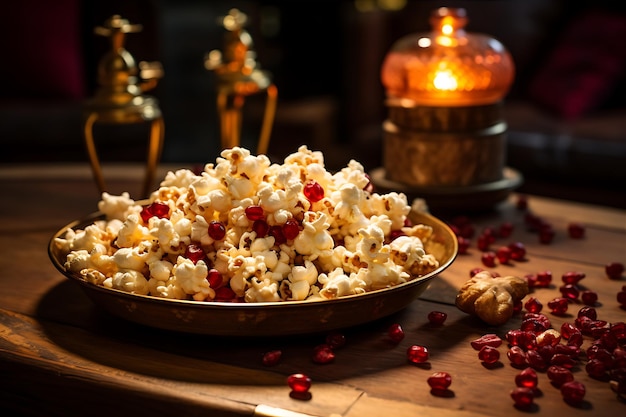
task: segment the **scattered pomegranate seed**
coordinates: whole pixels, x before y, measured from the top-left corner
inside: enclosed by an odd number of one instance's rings
[[[490,346],[496,348],[500,346],[503,342],[501,338],[495,334],[485,334],[479,338],[471,341],[470,344],[474,350],[479,350],[485,346]]]
[[[526,361],[529,366],[533,369],[540,371],[545,371],[549,365],[545,359],[538,351],[533,349],[526,352]]]
[[[283,232],[283,228],[281,226],[275,225],[270,227],[269,231],[269,235],[275,238],[275,245],[280,245],[284,243],[287,241]]]
[[[477,239],[477,247],[480,251],[484,252],[489,250],[491,243],[491,239],[489,236],[485,235],[479,235]]]
[[[608,375],[608,370],[606,364],[602,360],[598,359],[591,359],[585,364],[585,369],[588,375],[596,379],[600,379],[601,380],[605,379]]]
[[[342,347],[345,345],[346,341],[345,335],[339,332],[335,331],[330,333],[326,336],[326,344],[327,344],[333,349],[337,349]]]
[[[283,234],[287,240],[292,240],[296,238],[300,232],[300,228],[298,223],[296,220],[290,219],[285,222],[285,223],[282,228]]]
[[[565,382],[560,387],[563,398],[567,403],[576,404],[580,403],[584,398],[586,391],[585,385],[578,381],[573,381]]]
[[[398,343],[404,339],[405,335],[405,334],[400,324],[395,323],[390,326],[388,330],[388,336],[391,341],[395,343]]]
[[[565,272],[562,276],[562,280],[564,284],[577,285],[581,280],[585,278],[586,274],[582,272],[576,271],[567,271],[569,272]]]
[[[540,288],[545,288],[549,287],[552,281],[553,276],[552,272],[548,270],[544,270],[537,273],[537,279],[535,285],[535,287]]]
[[[481,272],[485,270],[479,267],[478,267],[470,270],[470,274],[469,272],[470,277],[472,277]]]
[[[611,279],[620,279],[623,273],[625,268],[623,264],[618,262],[611,262],[606,265],[605,268],[606,275]]]
[[[555,230],[549,225],[544,225],[540,228],[539,233],[539,242],[543,244],[550,244],[553,240],[556,234]]]
[[[510,237],[514,229],[513,223],[509,222],[504,222],[500,225],[499,232],[499,236],[502,238],[506,238]]]
[[[446,319],[447,319],[447,315],[445,312],[435,311],[431,311],[428,315],[427,317],[430,323],[434,325],[443,325]]]
[[[252,229],[256,234],[258,238],[262,238],[266,236],[268,234],[270,227],[267,222],[263,219],[258,219],[253,222]]]
[[[478,354],[478,358],[483,362],[487,364],[494,364],[498,362],[500,358],[500,352],[495,348],[489,345],[485,345],[479,350]]]
[[[623,286],[621,291],[618,292],[616,296],[617,301],[620,305],[622,308],[626,308],[626,286]]]
[[[222,240],[225,236],[226,232],[226,228],[225,227],[221,222],[216,221],[212,221],[209,223],[208,230],[208,234],[212,239],[217,241]]]
[[[303,393],[308,392],[312,384],[312,380],[307,376],[301,373],[297,373],[295,374],[291,374],[287,379],[287,383],[291,390],[297,393]]]
[[[303,192],[306,198],[311,202],[316,202],[321,200],[324,196],[324,189],[319,183],[314,180],[309,180],[304,186]]]
[[[247,218],[252,221],[260,220],[264,218],[264,211],[262,207],[257,205],[252,205],[245,208],[245,213]]]
[[[577,364],[576,360],[572,358],[568,355],[560,353],[558,353],[553,355],[550,361],[550,364],[566,368],[567,369],[571,369]]]
[[[550,380],[555,386],[560,387],[565,383],[569,382],[574,380],[574,376],[570,370],[564,367],[553,365],[547,368],[546,374]]]
[[[481,260],[484,265],[488,267],[495,267],[496,265],[496,261],[497,257],[495,252],[491,251],[488,251],[481,254]]]
[[[567,284],[560,287],[559,286],[559,290],[561,293],[562,297],[567,299],[570,300],[574,300],[578,299],[580,292],[580,291],[576,285],[571,284]]]
[[[149,219],[152,217],[165,218],[169,218],[169,207],[167,204],[159,202],[154,202],[142,208],[140,215],[144,223],[148,223]]]
[[[391,230],[389,236],[389,242],[391,242],[401,236],[405,236],[406,234],[401,230]]]
[[[232,289],[226,286],[224,286],[216,289],[216,293],[215,298],[216,301],[232,301],[236,300],[236,295]]]
[[[526,302],[523,307],[529,312],[534,313],[538,313],[542,311],[543,305],[539,300],[534,297],[530,297]]]
[[[547,305],[550,309],[552,313],[552,314],[559,315],[563,315],[567,312],[569,304],[568,300],[565,298],[561,297],[557,297],[549,301]]]
[[[525,245],[521,242],[513,242],[508,245],[508,246],[511,251],[511,259],[515,261],[521,261],[525,259],[526,253],[526,249]]]
[[[513,366],[518,368],[523,367],[527,365],[526,352],[519,346],[513,345],[515,346],[511,346],[507,352],[507,357]]]
[[[273,366],[277,365],[280,361],[282,356],[282,351],[280,350],[273,350],[266,352],[263,356],[262,361],[263,365],[268,366]]]
[[[451,384],[452,380],[451,375],[446,372],[434,372],[427,380],[428,385],[434,390],[439,391],[443,391],[448,389]]]
[[[592,306],[596,305],[596,304],[598,300],[598,295],[596,292],[589,290],[586,290],[582,291],[580,296],[582,301],[585,305]]]
[[[569,236],[573,239],[580,239],[584,238],[585,234],[585,227],[583,224],[579,223],[570,223],[568,226],[568,232]]]
[[[199,261],[205,258],[205,253],[203,249],[198,245],[192,243],[188,245],[185,251],[184,257],[190,260],[195,264]]]
[[[531,368],[526,368],[516,375],[515,382],[518,387],[524,387],[533,389],[537,387],[538,383],[538,378],[537,374],[535,370]]]
[[[211,268],[208,272],[208,273],[206,278],[209,283],[210,287],[214,289],[218,288],[222,285],[223,281],[223,277],[222,275],[217,269]]]
[[[410,362],[417,364],[426,362],[429,358],[429,352],[427,347],[419,345],[411,345],[407,350],[407,357]]]
[[[331,346],[327,344],[323,344],[314,348],[312,359],[314,363],[321,364],[327,364],[333,362],[335,359],[335,354]]]
[[[593,320],[597,320],[597,311],[595,308],[587,306],[582,306],[579,310],[577,314],[577,317],[584,317],[582,316],[588,317]]]
[[[502,246],[497,249],[496,254],[497,259],[500,264],[507,264],[510,262],[511,258],[511,249],[507,246]]]
[[[514,402],[516,407],[523,409],[529,408],[533,405],[534,401],[534,393],[533,389],[525,387],[517,387],[510,391],[510,395]]]

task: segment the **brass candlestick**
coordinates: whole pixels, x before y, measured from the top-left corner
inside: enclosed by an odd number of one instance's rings
[[[255,53],[252,49],[252,38],[244,28],[248,16],[236,9],[231,9],[229,13],[220,20],[226,31],[223,53],[217,50],[212,51],[206,55],[204,63],[206,69],[215,71],[218,79],[217,90],[217,108],[220,120],[221,136],[221,145],[224,149],[239,146],[241,137],[242,115],[242,110],[247,96],[263,92],[267,94],[266,104],[257,147],[257,154],[265,154],[268,149],[271,131],[275,116],[277,97],[277,88],[271,81],[270,74],[258,68]]]
[[[145,178],[142,197],[148,196],[162,152],[164,136],[164,123],[158,102],[155,98],[142,93],[155,87],[162,76],[162,68],[159,62],[141,62],[137,65],[132,55],[124,48],[125,34],[142,31],[142,25],[132,24],[118,15],[114,15],[102,25],[95,28],[95,34],[111,38],[111,50],[100,59],[98,70],[98,82],[100,86],[94,97],[87,102],[85,108],[84,134],[95,181],[101,193],[105,191],[106,187],[93,136],[93,125],[97,122],[113,124],[123,124],[151,122],[150,137]]]

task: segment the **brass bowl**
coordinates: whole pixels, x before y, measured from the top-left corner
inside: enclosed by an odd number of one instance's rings
[[[428,287],[431,280],[451,265],[458,253],[457,237],[446,224],[432,215],[411,212],[412,222],[433,226],[433,236],[425,245],[426,250],[438,259],[440,266],[433,272],[399,285],[358,295],[347,296],[332,300],[314,301],[294,301],[255,303],[204,302],[167,299],[143,295],[137,295],[88,283],[64,268],[65,257],[54,243],[54,239],[63,236],[68,228],[82,229],[96,220],[104,218],[101,213],[96,212],[81,220],[74,221],[57,231],[50,240],[48,247],[49,256],[54,266],[69,279],[79,285],[95,305],[116,316],[140,324],[162,329],[200,334],[222,336],[277,336],[324,332],[362,324],[376,320],[400,311],[422,294]]]

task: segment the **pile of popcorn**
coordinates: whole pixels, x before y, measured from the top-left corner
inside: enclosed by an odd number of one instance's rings
[[[168,172],[158,189],[145,202],[137,203],[126,193],[116,196],[104,192],[98,206],[104,217],[81,229],[70,229],[54,241],[65,257],[64,268],[90,283],[131,293],[173,299],[205,301],[269,302],[303,300],[326,300],[391,287],[419,277],[436,269],[440,265],[433,255],[425,252],[424,243],[432,236],[432,227],[423,224],[411,225],[407,217],[411,209],[404,194],[392,192],[382,195],[372,191],[370,181],[361,164],[352,159],[345,168],[333,174],[326,170],[322,153],[301,146],[298,151],[286,157],[283,164],[271,163],[266,155],[255,156],[241,146],[223,150],[215,164],[209,163],[199,175],[187,169]],[[252,206],[261,207],[264,222],[270,227],[297,221],[297,235],[291,239],[278,239],[270,233],[259,235],[245,211]],[[212,222],[224,227],[224,236],[217,240],[208,232]],[[157,202],[165,212],[146,216],[146,207]],[[316,184],[319,199],[307,197],[306,184]],[[191,247],[201,251],[201,260],[189,255]]]

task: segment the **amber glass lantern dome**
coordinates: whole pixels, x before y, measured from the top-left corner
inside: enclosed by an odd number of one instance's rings
[[[514,65],[510,54],[499,41],[486,35],[470,33],[465,30],[468,19],[464,8],[439,8],[430,15],[431,32],[411,34],[397,40],[386,55],[381,67],[381,80],[386,92],[385,104],[389,114],[383,125],[383,167],[371,175],[378,188],[401,190],[409,196],[446,195],[453,201],[457,195],[469,195],[477,189],[496,189],[502,186],[504,177],[507,124],[504,119],[502,103],[514,80]]]
[[[486,35],[466,32],[465,27],[468,21],[465,9],[444,7],[434,11],[430,18],[432,32],[407,35],[394,43],[385,58],[381,71],[381,78],[388,98],[401,98],[411,100],[420,105],[439,106],[460,106],[489,104],[501,100],[509,90],[514,78],[514,65],[510,54],[499,41]]]

